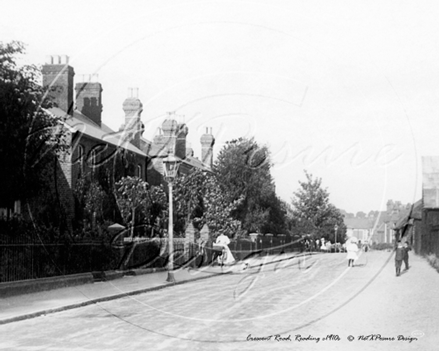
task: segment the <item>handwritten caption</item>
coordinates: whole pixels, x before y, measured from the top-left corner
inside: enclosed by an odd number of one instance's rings
[[[342,337],[337,334],[329,334],[322,337],[319,336],[295,334],[297,335],[286,335],[276,334],[264,336],[256,336],[249,334],[246,339],[247,341],[256,342],[272,341],[279,342],[312,342],[316,343],[323,342],[330,342],[332,341],[337,342],[345,339],[351,342],[356,341],[364,342],[371,341],[391,342],[394,341],[406,342],[410,343],[419,339],[413,336],[406,336],[402,335],[392,336],[384,336],[380,334],[359,335],[357,336],[349,335],[346,337]]]

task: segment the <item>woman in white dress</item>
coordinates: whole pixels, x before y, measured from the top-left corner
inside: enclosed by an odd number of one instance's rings
[[[348,240],[346,244],[347,258],[348,262],[348,266],[354,267],[354,261],[358,259],[357,253],[358,251],[358,246],[356,243],[356,238],[352,238]]]
[[[228,246],[230,242],[230,240],[227,236],[222,233],[217,238],[215,244],[223,247],[223,255],[219,256],[218,259],[218,263],[221,264],[231,264],[235,262],[235,260]]]

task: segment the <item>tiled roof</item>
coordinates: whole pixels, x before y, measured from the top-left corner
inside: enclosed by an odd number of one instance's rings
[[[192,167],[204,170],[211,170],[211,168],[209,167],[204,163],[198,159],[194,157],[190,156],[187,156],[182,162]]]
[[[119,137],[120,133],[112,131],[109,127],[105,125],[100,127],[86,116],[75,110],[72,117],[70,115],[66,122],[71,132],[78,132],[109,144],[124,148],[145,157],[147,155],[129,142]],[[47,111],[55,116],[62,117],[66,115],[64,111],[56,107],[51,108]]]

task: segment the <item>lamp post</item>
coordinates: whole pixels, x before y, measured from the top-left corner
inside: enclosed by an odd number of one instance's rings
[[[181,160],[180,158],[176,157],[171,149],[170,149],[167,157],[163,161],[164,167],[165,179],[168,183],[169,195],[169,221],[168,225],[169,247],[168,274],[167,281],[168,282],[174,283],[175,281],[173,269],[173,209],[173,182],[177,175],[177,173]]]
[[[335,233],[335,251],[336,253],[336,248],[337,234],[338,226],[336,223],[334,227]]]

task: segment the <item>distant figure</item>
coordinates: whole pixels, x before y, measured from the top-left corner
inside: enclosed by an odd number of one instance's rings
[[[396,276],[400,276],[401,271],[402,261],[404,258],[405,254],[405,250],[400,240],[399,239],[398,244],[395,250],[396,251],[395,256],[395,262],[396,272]]]
[[[303,240],[302,243],[302,250],[303,252],[307,251],[308,247],[308,243],[307,240]]]
[[[332,246],[330,241],[327,241],[326,246],[326,250],[327,252],[331,252],[331,246]]]
[[[320,251],[319,250],[320,245],[319,244],[320,242],[317,238],[316,243],[316,251]]]
[[[321,250],[322,252],[326,252],[327,250],[327,248],[324,241],[322,241]]]
[[[404,255],[403,259],[405,266],[405,271],[409,269],[409,252],[411,249],[407,242],[406,241],[403,245],[404,251]]]
[[[357,253],[358,251],[358,247],[357,242],[355,238],[352,238],[346,245],[347,257],[348,263],[348,267],[354,267],[354,261],[358,259]]]
[[[368,242],[367,241],[364,245],[364,251],[367,252],[368,252],[369,248]]]
[[[215,244],[223,247],[223,255],[219,256],[218,259],[219,264],[231,264],[235,262],[235,260],[228,246],[230,242],[230,240],[227,236],[222,233],[217,238]]]

